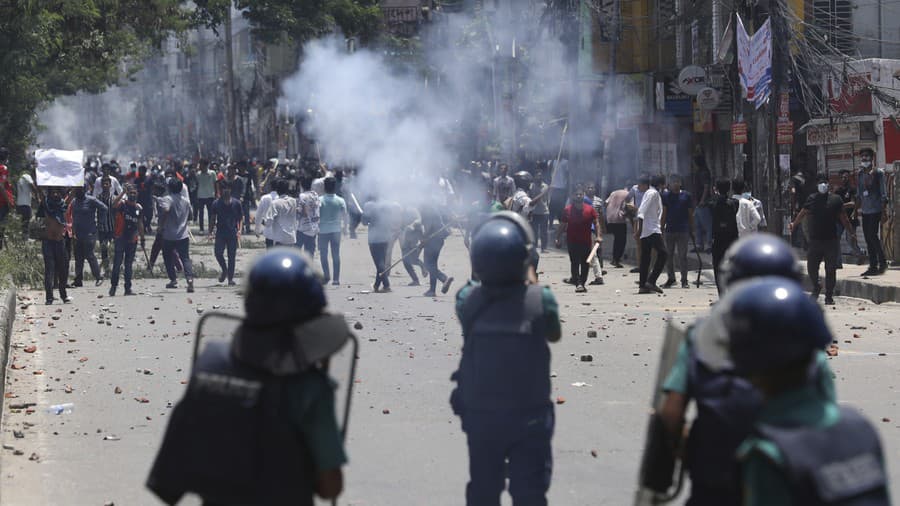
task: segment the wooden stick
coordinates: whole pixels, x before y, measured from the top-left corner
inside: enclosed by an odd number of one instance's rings
[[[590,264],[593,260],[597,253],[601,244],[600,242],[595,242],[593,247],[588,258],[587,259],[587,263]]]

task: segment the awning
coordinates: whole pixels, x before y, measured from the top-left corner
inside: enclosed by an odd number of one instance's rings
[[[843,116],[828,118],[815,118],[802,125],[795,133],[802,133],[810,127],[837,124],[842,124],[866,122],[873,122],[878,121],[880,117],[877,115],[859,115],[855,116]]]

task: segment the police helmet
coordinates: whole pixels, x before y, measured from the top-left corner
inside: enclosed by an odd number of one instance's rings
[[[312,266],[312,261],[305,252],[292,248],[272,248],[256,260],[248,275],[245,299],[246,323],[255,326],[268,326],[299,323],[321,314],[327,303],[320,276]]]
[[[720,276],[723,286],[727,287],[737,281],[760,276],[781,276],[800,282],[802,278],[801,268],[793,251],[788,243],[779,237],[768,233],[755,233],[746,236],[735,242],[725,253],[720,265]]]
[[[534,240],[532,228],[519,214],[508,211],[502,211],[492,215],[473,231],[470,253],[474,275],[484,284],[510,284],[522,282],[526,279],[528,269],[534,254]]]
[[[183,183],[176,177],[170,177],[166,183],[167,188],[170,193],[176,194],[180,194],[183,188]]]
[[[526,171],[519,171],[514,174],[513,177],[515,184],[517,188],[525,189],[529,188],[533,180],[532,174]]]
[[[723,312],[723,321],[729,340],[729,350],[736,372],[746,375],[774,370],[811,358],[815,351],[824,349],[833,339],[820,308],[804,291],[798,282],[782,277],[768,276],[738,283],[720,302]]]

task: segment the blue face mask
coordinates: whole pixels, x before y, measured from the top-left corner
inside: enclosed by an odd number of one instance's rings
[[[750,199],[751,195],[751,192],[745,192],[740,196],[744,199]]]

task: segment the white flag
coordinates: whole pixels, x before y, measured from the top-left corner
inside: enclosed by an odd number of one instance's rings
[[[45,186],[75,187],[84,185],[84,169],[82,164],[84,156],[83,150],[71,151],[52,149],[36,150],[35,157],[38,164],[36,172],[36,186]]]

